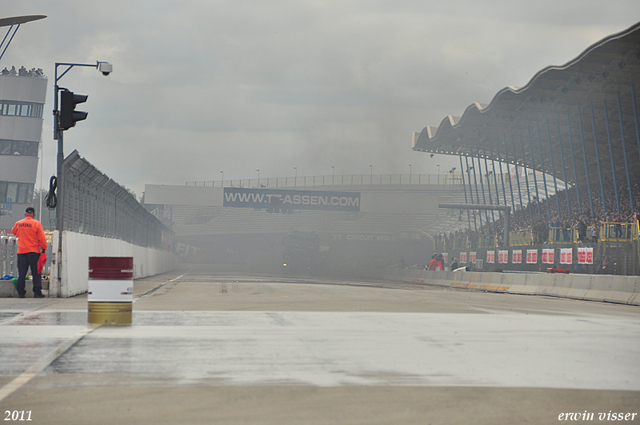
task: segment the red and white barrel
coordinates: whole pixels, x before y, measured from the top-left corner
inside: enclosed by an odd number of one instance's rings
[[[132,323],[133,283],[133,257],[89,257],[88,304],[88,323],[103,324],[126,325]]]

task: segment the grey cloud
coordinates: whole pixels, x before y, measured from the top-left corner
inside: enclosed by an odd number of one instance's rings
[[[432,158],[410,150],[411,133],[431,124],[437,126],[446,115],[460,115],[471,102],[488,103],[498,90],[508,85],[524,85],[539,70],[548,65],[565,63],[598,39],[632,25],[640,14],[640,6],[633,0],[544,1],[532,2],[456,0],[452,2],[370,0],[354,1],[210,1],[206,0],[113,2],[5,0],[1,15],[46,14],[48,19],[21,27],[3,63],[44,68],[52,85],[54,61],[91,62],[102,59],[114,64],[114,73],[106,78],[89,69],[74,69],[64,80],[64,85],[77,92],[89,94],[88,119],[66,134],[66,153],[74,149],[114,179],[140,193],[145,183],[182,184],[186,181],[218,179],[223,168],[226,178],[251,178],[259,167],[263,177],[293,175],[293,166],[302,174],[330,174],[333,164],[337,173],[368,173],[371,163],[375,173],[407,173],[410,162],[414,173],[436,173],[436,164],[455,163],[457,158]],[[45,113],[45,177],[55,172],[55,143],[51,137],[51,116]],[[53,110],[50,93],[45,111]]]

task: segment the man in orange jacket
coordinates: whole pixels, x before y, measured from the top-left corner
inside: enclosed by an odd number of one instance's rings
[[[18,267],[19,275],[17,285],[18,294],[20,298],[24,298],[26,293],[25,286],[26,274],[30,267],[32,273],[34,298],[43,298],[41,283],[41,276],[38,272],[38,262],[41,251],[46,251],[47,247],[47,243],[43,228],[40,222],[34,219],[35,211],[33,207],[28,207],[25,212],[25,218],[15,223],[11,232],[18,238]]]

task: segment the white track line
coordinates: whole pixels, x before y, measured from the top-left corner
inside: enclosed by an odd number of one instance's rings
[[[23,386],[68,350],[81,339],[102,325],[96,324],[98,325],[92,325],[59,345],[49,354],[6,385],[0,389],[0,401],[1,401]]]

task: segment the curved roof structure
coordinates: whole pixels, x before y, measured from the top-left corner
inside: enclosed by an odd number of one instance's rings
[[[553,175],[562,180],[581,185],[594,173],[601,173],[600,181],[626,180],[629,175],[631,183],[640,181],[640,131],[638,127],[638,116],[640,89],[640,22],[626,30],[608,37],[592,45],[576,58],[562,66],[550,66],[541,70],[522,88],[507,87],[499,91],[488,105],[475,103],[466,108],[461,117],[447,116],[437,128],[427,126],[413,142],[413,149],[417,151],[492,159],[520,165]]]

